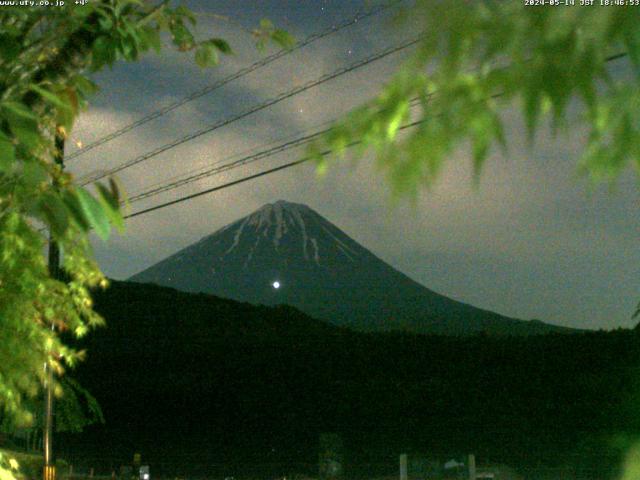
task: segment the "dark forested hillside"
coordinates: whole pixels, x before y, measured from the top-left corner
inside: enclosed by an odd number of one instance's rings
[[[257,307],[202,294],[189,294],[162,287],[116,282],[106,292],[97,295],[95,308],[107,318],[108,327],[90,335],[85,343],[90,355],[75,375],[102,403],[107,423],[78,438],[63,438],[61,449],[80,444],[88,453],[110,447],[111,462],[125,461],[135,449],[171,474],[196,468],[203,472],[214,463],[315,462],[318,434],[327,431],[342,433],[347,447],[347,463],[392,461],[400,451],[433,452],[476,452],[479,457],[516,465],[566,465],[590,451],[589,461],[603,470],[611,459],[608,440],[616,436],[640,433],[640,407],[633,404],[640,373],[640,338],[632,331],[600,332],[522,337],[439,337],[395,333],[373,334],[356,333],[316,321],[290,307]]]

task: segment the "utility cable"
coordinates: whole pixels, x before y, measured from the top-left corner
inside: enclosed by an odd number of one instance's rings
[[[334,123],[336,119],[330,121],[324,122],[312,129],[315,133],[309,133],[300,137],[284,141],[276,145],[272,142],[267,146],[261,150],[256,152],[255,149],[238,159],[223,164],[223,161],[215,162],[209,166],[181,177],[175,177],[164,183],[151,186],[147,190],[131,196],[128,200],[129,204],[157,195],[211,176],[249,164],[275,155],[291,149],[306,145],[330,131],[330,128],[319,129],[325,125]],[[410,108],[417,104],[420,99],[413,99],[410,103]]]
[[[133,213],[125,216],[124,219],[133,218],[148,213],[211,193],[221,190],[283,170],[305,163],[316,157],[324,157],[332,153],[333,149],[328,149],[319,153],[314,157],[306,157],[269,169],[214,187],[207,189],[167,202],[162,203]],[[604,60],[607,62],[615,61],[628,55],[627,51],[610,55]],[[425,122],[425,119],[421,119],[402,126],[398,130],[403,130],[413,127]],[[350,148],[363,142],[359,139],[348,144],[344,148]],[[491,95],[491,98],[498,98],[504,95],[504,91]],[[438,92],[432,92],[427,95],[430,97]],[[318,135],[331,129],[325,130],[316,134]],[[417,101],[414,98],[412,102]]]
[[[193,92],[186,96],[150,113],[131,123],[86,145],[82,148],[66,156],[67,161],[78,157],[134,129],[166,114],[180,107],[185,104],[208,94],[223,86],[298,50],[328,36],[338,32],[355,24],[359,21],[379,14],[395,6],[405,0],[395,0],[367,10],[339,24],[331,26],[319,32],[309,36],[289,49],[283,49],[233,73],[222,79]]]
[[[324,129],[335,122],[335,119],[331,119],[313,127],[300,130],[291,135],[288,135],[231,155],[223,159],[217,160],[199,167],[145,186],[129,196],[129,203],[133,203],[139,197],[146,197],[158,190],[165,191],[190,182],[205,178],[216,173],[217,169],[225,170],[237,162],[240,162],[254,156],[265,154],[267,150],[274,149],[284,143],[299,139],[300,135],[307,134],[310,132]]]
[[[283,170],[305,163],[317,157],[324,157],[332,153],[333,149],[327,149],[314,156],[309,156],[275,167],[223,184],[181,197],[177,199],[159,204],[124,216],[125,219],[132,218],[193,199],[201,196],[221,190]],[[398,130],[404,130],[408,128],[414,127],[426,121],[423,119],[402,126]],[[362,143],[361,139],[346,144],[345,148],[349,148]]]
[[[349,65],[338,69],[331,73],[327,73],[316,79],[308,82],[252,107],[238,114],[218,122],[193,133],[188,134],[174,141],[108,170],[99,172],[93,176],[84,180],[81,184],[83,186],[102,179],[145,161],[180,145],[232,123],[242,119],[252,114],[265,109],[294,96],[345,74],[417,44],[423,37],[417,36],[398,45],[389,47],[381,51]]]
[[[389,48],[355,63],[300,86],[288,92],[283,93],[278,96],[273,98],[262,104],[257,105],[235,116],[217,123],[192,134],[187,135],[171,143],[126,162],[117,167],[106,171],[102,170],[89,175],[79,180],[80,186],[85,186],[90,183],[97,181],[146,160],[186,142],[250,115],[254,113],[311,88],[325,82],[356,69],[362,66],[385,57],[391,54],[414,45],[419,42],[421,37],[419,36],[415,38],[397,46]],[[628,55],[627,51],[609,55],[605,60],[605,62],[615,61]]]
[[[128,202],[132,203],[179,187],[223,172],[235,168],[278,154],[295,147],[305,145],[318,138],[329,130],[325,130],[291,141],[282,144],[241,159],[231,163],[216,167],[198,174],[152,189],[131,197]]]

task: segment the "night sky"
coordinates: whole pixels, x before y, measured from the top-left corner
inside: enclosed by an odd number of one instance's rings
[[[335,161],[325,178],[319,179],[312,165],[306,164],[129,220],[126,233],[105,243],[95,241],[97,258],[106,275],[122,280],[269,202],[280,199],[307,204],[388,263],[431,289],[452,298],[516,318],[541,320],[579,328],[609,328],[633,326],[631,315],[640,297],[638,236],[640,232],[638,176],[629,168],[613,186],[592,187],[577,171],[578,155],[586,132],[578,123],[557,140],[543,127],[532,150],[528,146],[522,120],[516,108],[504,107],[509,152],[495,152],[488,160],[477,189],[473,182],[470,154],[464,146],[450,158],[436,185],[422,193],[415,204],[393,201],[390,191],[371,157],[356,163]],[[265,16],[300,40],[366,10],[372,4],[358,1],[287,1],[281,0],[218,2],[202,0],[184,3],[199,13],[198,39],[216,35],[229,40],[235,53],[222,59],[220,66],[200,71],[191,55],[167,50],[161,55],[150,54],[137,64],[120,64],[94,78],[102,88],[87,112],[82,114],[71,139],[86,144],[276,51],[257,52],[249,31]],[[118,164],[234,114],[412,36],[412,28],[396,28],[388,11],[320,40],[69,162],[69,170],[80,175]],[[130,196],[166,180],[263,146],[314,131],[373,96],[412,50],[404,50],[175,148],[117,174]],[[303,149],[293,150],[130,205],[132,212],[302,157]],[[628,66],[623,59],[609,65],[615,78],[623,79]]]

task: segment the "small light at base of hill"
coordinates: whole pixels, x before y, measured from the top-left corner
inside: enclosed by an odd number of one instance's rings
[[[281,285],[280,282],[276,281],[275,280],[272,284],[272,287],[275,289],[279,289]]]

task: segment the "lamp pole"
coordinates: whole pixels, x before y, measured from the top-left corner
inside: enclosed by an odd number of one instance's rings
[[[45,366],[45,401],[44,422],[43,445],[44,466],[43,471],[43,480],[56,480],[55,458],[53,452],[54,408],[53,370],[50,363],[50,359],[48,357]],[[59,246],[50,231],[48,255],[48,265],[50,276],[57,280],[61,280],[60,257],[60,251]],[[55,147],[54,160],[57,165],[64,169],[64,132],[56,127],[55,140]],[[50,330],[55,331],[55,326],[52,322]],[[49,357],[53,352],[48,352]],[[54,180],[54,188],[56,187]]]

